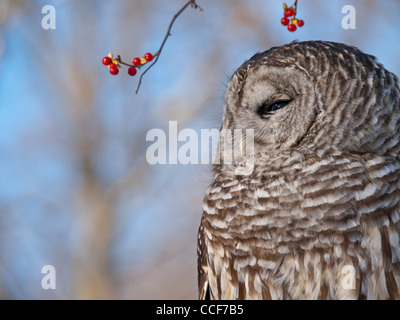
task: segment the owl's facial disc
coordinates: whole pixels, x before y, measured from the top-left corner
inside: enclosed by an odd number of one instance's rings
[[[295,147],[299,144],[315,120],[318,108],[315,102],[314,86],[305,73],[292,67],[281,67],[261,65],[253,69],[249,69],[243,82],[238,84],[234,76],[228,88],[225,108],[227,113],[233,118],[227,123],[225,128],[234,129],[254,129],[254,145],[257,152],[269,152],[275,150],[283,150]],[[240,92],[235,98],[229,93]]]

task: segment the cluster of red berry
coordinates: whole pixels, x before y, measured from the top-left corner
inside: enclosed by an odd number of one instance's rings
[[[124,64],[130,67],[128,69],[128,74],[131,76],[135,76],[137,72],[137,68],[139,68],[145,64],[153,60],[154,56],[150,53],[146,53],[143,57],[137,57],[132,60],[132,65],[122,62],[120,56],[119,56],[115,59],[113,59],[113,54],[109,53],[107,56],[102,59],[102,63],[107,66],[108,66],[110,74],[115,75],[119,74],[120,63]]]
[[[298,20],[296,17],[296,7],[293,6],[288,8],[285,2],[283,5],[284,12],[284,16],[281,20],[281,24],[285,26],[287,26],[288,31],[292,32],[296,31],[297,27],[301,27],[305,24],[303,20]],[[290,20],[288,18],[292,17]]]

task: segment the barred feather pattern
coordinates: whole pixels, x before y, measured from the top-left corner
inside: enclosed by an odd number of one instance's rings
[[[356,48],[334,42],[308,41],[293,43],[257,54],[243,64],[233,75],[226,91],[222,129],[253,129],[255,134],[254,170],[249,175],[238,175],[234,165],[223,162],[214,166],[214,178],[203,200],[203,213],[198,235],[199,299],[400,299],[400,164],[399,160],[400,136],[400,91],[397,77],[378,63],[374,57],[363,53]],[[257,111],[261,106],[283,99],[290,101],[286,107],[261,117]],[[348,285],[349,270],[353,270],[353,283]]]

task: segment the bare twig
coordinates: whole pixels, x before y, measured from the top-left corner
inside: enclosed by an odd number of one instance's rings
[[[202,11],[203,11],[201,7],[197,5],[196,0],[189,0],[173,17],[170,23],[166,34],[159,49],[153,56],[153,61],[145,70],[141,75],[139,79],[138,85],[136,90],[136,94],[137,94],[141,85],[144,74],[157,62],[160,55],[169,36],[171,36],[171,30],[173,25],[175,21],[179,16],[187,7],[191,5],[195,9],[199,8],[201,12]],[[144,64],[140,65],[139,66],[130,64],[123,61],[122,60],[120,55],[118,55],[114,60],[118,62],[118,63],[129,67],[138,68],[139,68],[145,65]]]
[[[189,0],[174,16],[171,21],[168,28],[167,32],[159,49],[154,55],[155,58],[152,64],[149,66],[147,68],[141,75],[139,79],[138,85],[136,90],[136,94],[137,94],[141,85],[142,79],[146,72],[157,62],[159,57],[168,38],[171,34],[170,32],[175,21],[184,10],[190,5],[192,5],[192,7],[196,9],[198,8],[202,11],[201,7],[198,6],[195,0]]]

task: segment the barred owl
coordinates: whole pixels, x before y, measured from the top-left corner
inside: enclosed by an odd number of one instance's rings
[[[344,44],[321,41],[292,42],[292,43],[256,54],[234,73],[227,87],[221,130],[253,129],[254,146],[252,155],[244,158],[254,160],[251,172],[245,174],[235,171],[238,164],[221,162],[214,165],[214,176],[203,202],[203,213],[198,235],[198,267],[199,299],[400,299],[400,160],[400,91],[398,78],[386,69],[372,56]]]

